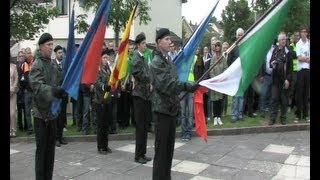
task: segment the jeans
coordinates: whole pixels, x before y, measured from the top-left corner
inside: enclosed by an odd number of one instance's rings
[[[193,93],[186,92],[183,92],[180,94],[180,98],[181,97],[186,93],[188,94],[180,101],[181,111],[180,121],[181,123],[181,137],[184,138],[191,138],[191,133],[193,125]]]
[[[232,120],[236,120],[244,118],[243,117],[243,96],[234,96],[232,100]]]
[[[91,97],[92,96],[88,95],[83,94],[83,104],[82,111],[83,109],[82,113],[83,111],[82,118],[83,116],[82,121],[83,119],[82,126],[82,131],[88,131],[89,129],[89,125],[90,111]]]
[[[260,100],[260,111],[261,113],[266,112],[270,109],[271,90],[272,84],[272,76],[270,75],[265,75],[262,84]]]
[[[211,118],[212,116],[212,101],[210,99],[210,90],[208,93],[207,103],[206,101],[207,105],[207,118]]]
[[[28,132],[32,132],[33,131],[32,118],[31,114],[32,102],[33,93],[28,91],[25,91],[24,96],[25,107],[25,111],[27,126],[27,130]]]

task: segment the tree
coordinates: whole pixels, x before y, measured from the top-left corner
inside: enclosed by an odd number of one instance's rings
[[[299,31],[300,26],[303,25],[310,25],[310,0],[305,1],[295,0],[294,0],[293,4],[288,13],[286,22],[283,26],[281,30],[287,33],[292,33],[296,31]],[[255,13],[257,13],[257,17],[259,17],[264,14],[271,5],[271,4],[268,3],[268,0],[256,0],[256,2],[253,8]]]
[[[107,25],[112,26],[114,30],[115,34],[115,45],[118,46],[119,42],[119,32],[125,28],[131,12],[134,6],[138,1],[139,3],[138,8],[136,14],[136,18],[138,15],[139,19],[139,22],[140,26],[143,22],[147,26],[147,22],[151,20],[150,15],[149,17],[148,10],[149,12],[150,8],[148,5],[148,1],[146,0],[132,0],[128,1],[116,0],[112,0],[111,9],[108,20]],[[93,10],[96,11],[98,7],[101,3],[101,0],[83,0],[84,9],[88,11],[93,7]]]
[[[222,19],[221,23],[223,27],[224,33],[224,41],[226,41],[230,43],[231,44],[236,40],[235,36],[236,34],[236,30],[240,27],[246,31],[253,23],[254,21],[252,14],[248,6],[248,2],[245,0],[240,0],[236,2],[234,1],[236,0],[229,0],[228,4],[222,12]]]
[[[49,20],[54,18],[58,16],[59,12],[59,8],[54,8],[46,7],[47,3],[38,4],[37,2],[33,2],[29,0],[10,0],[10,40],[16,42],[23,40],[33,40],[36,36],[35,35],[39,33],[49,22]]]
[[[285,25],[284,23],[283,31],[288,33],[292,33],[296,31],[299,31],[301,26],[304,25],[310,26],[310,0],[303,1],[299,0],[294,0],[293,4],[290,10],[289,10],[287,19]]]
[[[255,3],[254,0],[252,0],[253,11],[254,13],[255,21],[257,21],[268,9],[271,5],[270,6],[269,0],[255,0]]]

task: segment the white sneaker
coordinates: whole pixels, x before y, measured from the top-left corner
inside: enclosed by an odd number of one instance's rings
[[[214,117],[214,125],[215,127],[218,123],[217,122],[218,118],[216,117]]]
[[[217,120],[218,124],[221,125],[223,124],[220,117],[218,117]]]

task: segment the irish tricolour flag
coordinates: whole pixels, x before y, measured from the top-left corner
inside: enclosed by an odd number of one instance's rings
[[[245,34],[242,39],[238,43],[239,52],[239,56],[232,64],[232,65],[221,74],[213,78],[201,81],[199,84],[215,91],[223,93],[232,96],[242,96],[247,88],[252,82],[254,78],[257,74],[265,59],[267,53],[270,48],[272,43],[279,33],[285,21],[288,11],[291,6],[293,0],[283,0],[272,10],[258,23],[249,30]]]

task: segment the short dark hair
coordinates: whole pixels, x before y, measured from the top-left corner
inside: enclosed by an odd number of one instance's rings
[[[54,52],[56,53],[57,51],[62,49],[63,50],[62,46],[58,45],[54,48]]]

